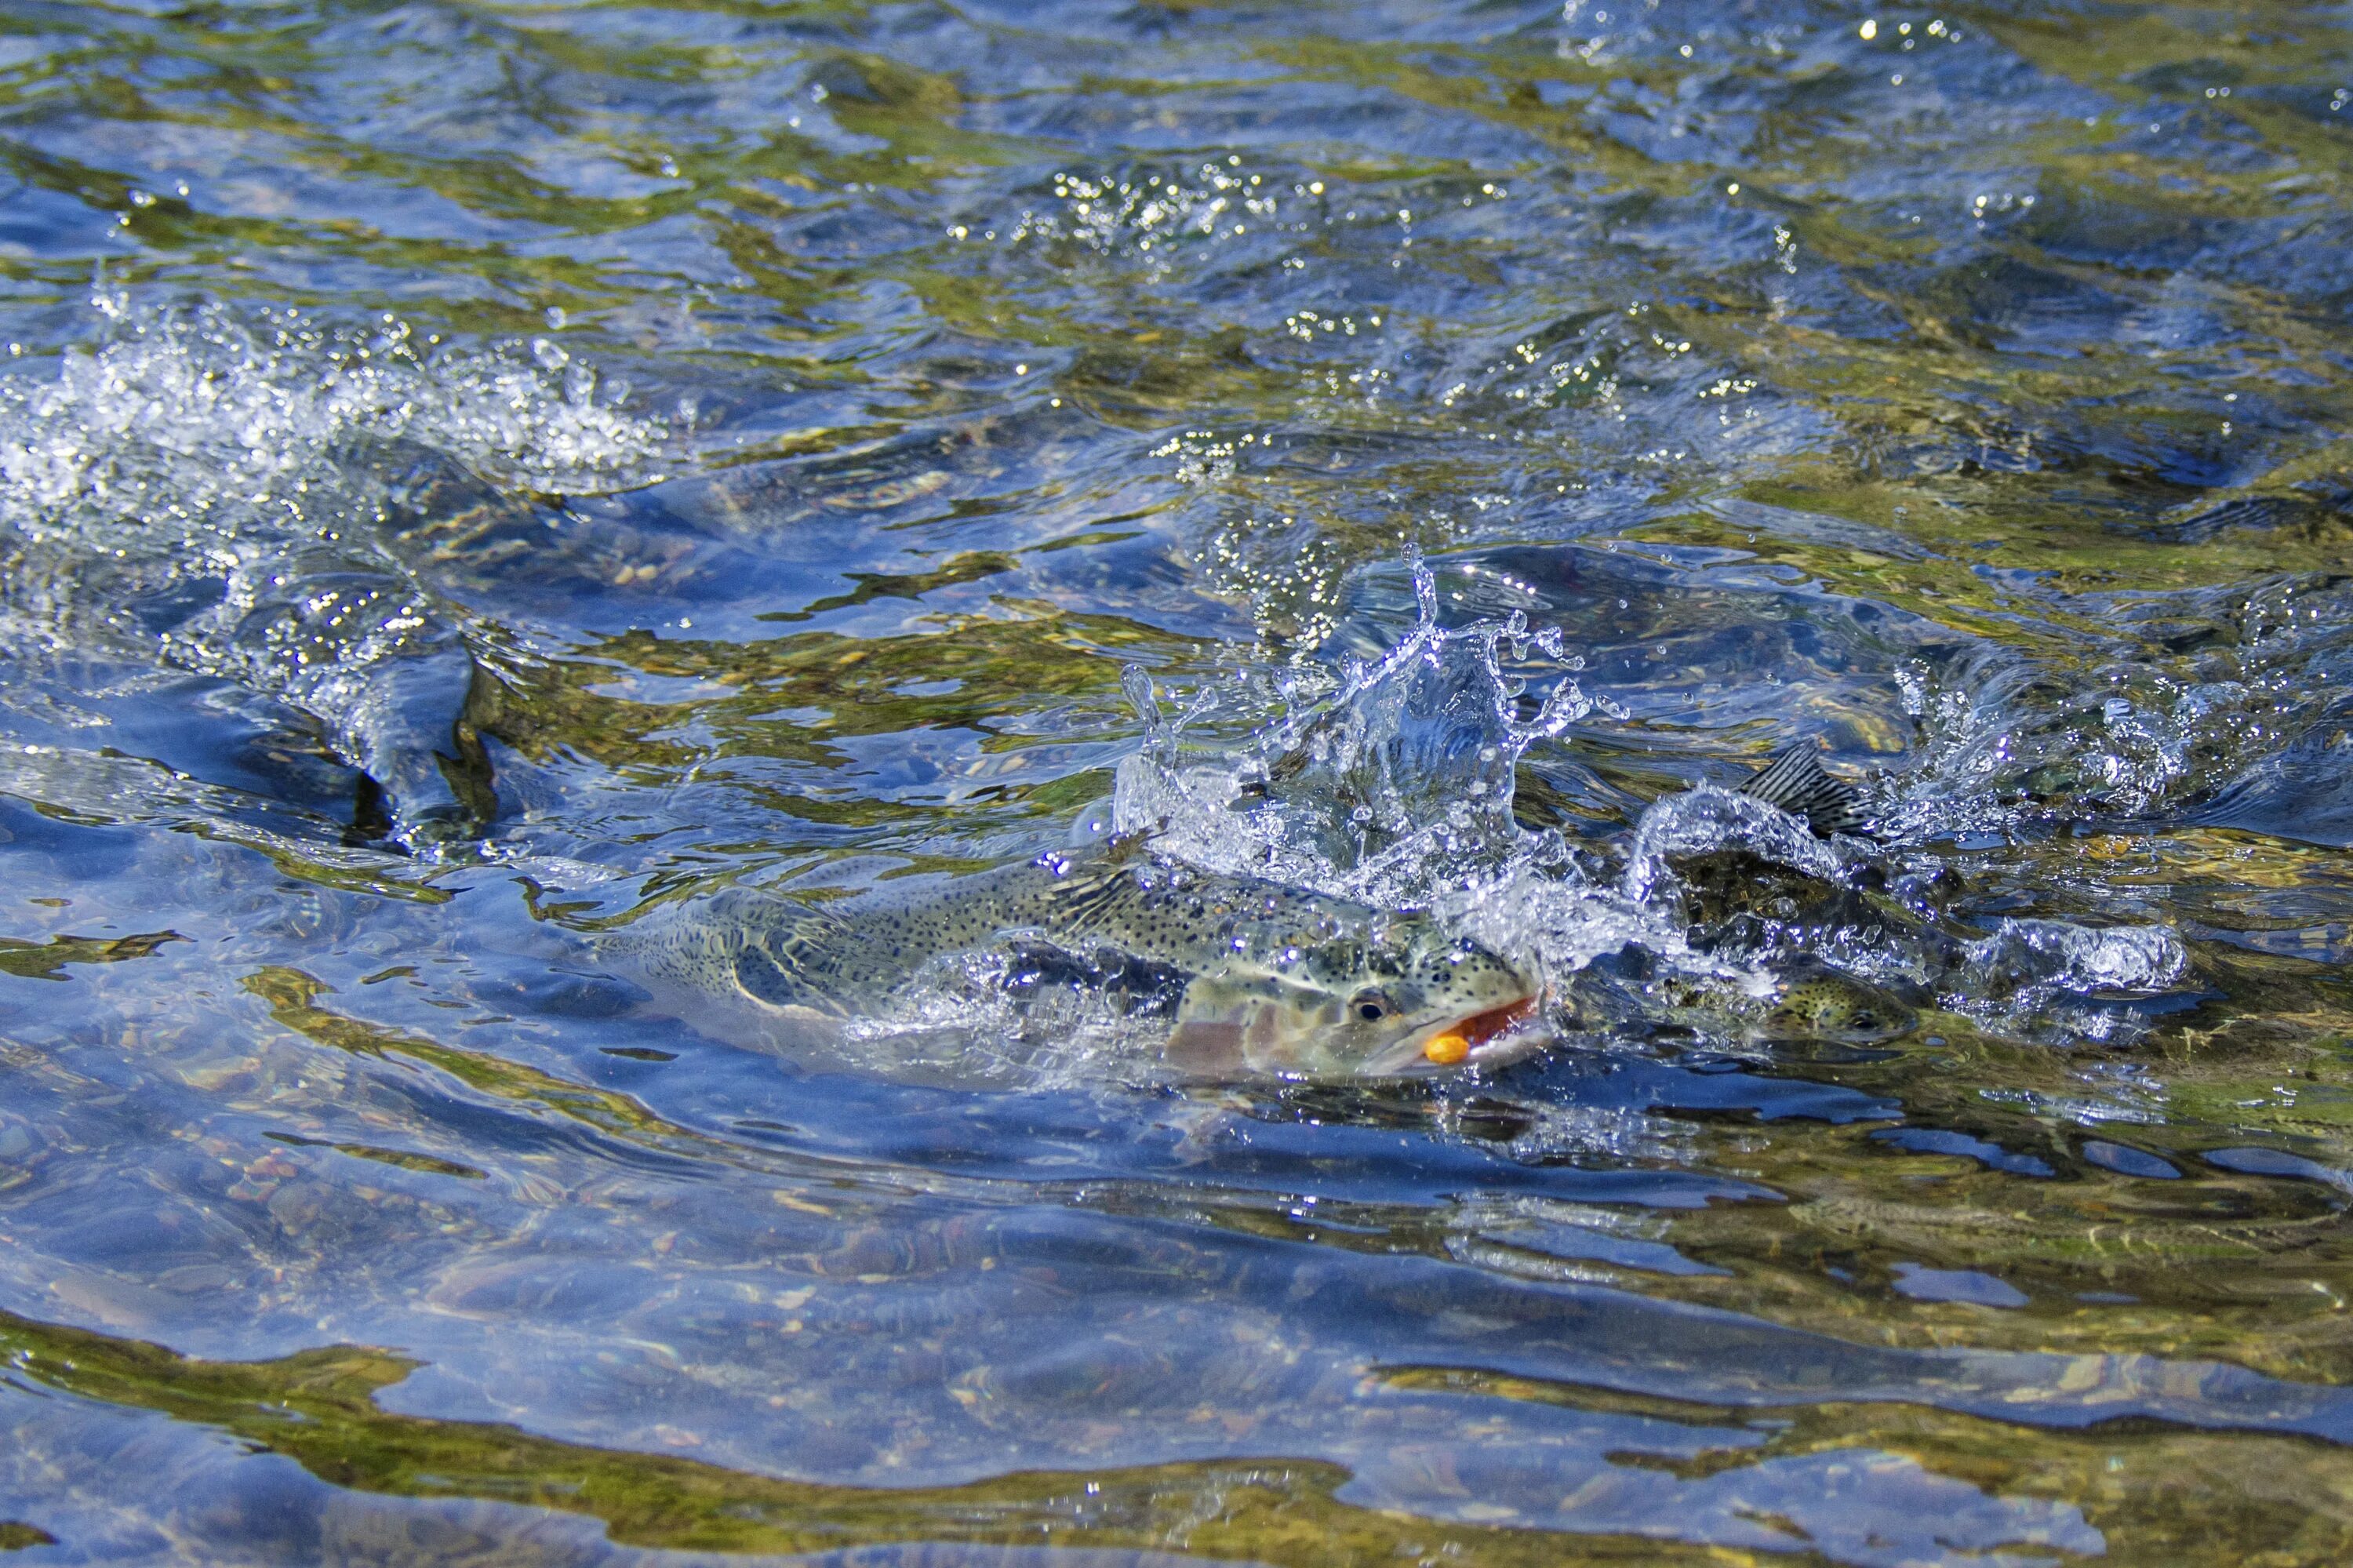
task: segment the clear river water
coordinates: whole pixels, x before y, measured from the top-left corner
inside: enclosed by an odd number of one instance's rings
[[[1854,0],[0,0],[0,1549],[39,1563],[949,1565],[2343,1563],[2353,1545],[2353,12],[2339,3],[2089,0],[1878,9]],[[641,934],[736,906],[969,908],[991,870],[1045,855],[1311,892],[1484,945],[1537,993],[1509,1047],[1398,1076],[1171,1070],[1166,1014],[1031,932],[962,942],[820,1031],[648,973]],[[1856,789],[1853,831],[1824,834],[1736,790],[1792,744]]]

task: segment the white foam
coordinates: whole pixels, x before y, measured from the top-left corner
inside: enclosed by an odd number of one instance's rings
[[[474,345],[438,343],[389,314],[364,327],[333,324],[292,310],[242,316],[216,304],[189,310],[136,308],[102,291],[96,302],[110,323],[97,343],[64,352],[53,380],[0,379],[0,501],[18,527],[141,550],[181,537],[230,549],[240,539],[334,532],[334,453],[350,438],[409,439],[445,452],[496,484],[548,492],[596,493],[644,483],[665,471],[675,442],[666,422],[631,410],[593,368],[548,338]]]
[[[619,389],[550,339],[477,344],[439,344],[388,314],[363,326],[330,323],[301,313],[135,307],[101,289],[92,301],[105,324],[94,342],[61,354],[52,377],[0,377],[0,518],[18,546],[5,609],[13,630],[37,640],[132,644],[156,662],[233,681],[312,713],[343,757],[376,778],[402,810],[430,808],[448,788],[430,760],[468,687],[456,617],[396,557],[379,531],[393,500],[376,458],[396,442],[432,450],[501,489],[584,493],[643,484],[680,455],[670,426],[628,408]]]

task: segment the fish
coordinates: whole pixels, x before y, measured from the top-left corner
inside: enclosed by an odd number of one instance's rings
[[[1848,1044],[1873,1044],[1911,1033],[1918,1025],[1918,1012],[1892,992],[1837,969],[1825,968],[1785,980],[1772,1006],[1750,1031],[1756,1038],[1769,1042],[1820,1041]]]
[[[1418,911],[1392,912],[1257,878],[1208,874],[1151,852],[1136,834],[1089,851],[1053,853],[905,894],[881,891],[817,906],[741,887],[676,905],[628,928],[613,945],[658,982],[695,995],[749,1004],[775,1020],[832,1024],[882,1012],[928,965],[964,954],[1011,954],[1008,972],[1088,980],[1174,1018],[1163,1055],[1185,1075],[1206,1080],[1260,1075],[1311,1080],[1392,1076],[1514,1060],[1539,1044],[1529,1031],[1540,989],[1520,967]]]
[[[1894,991],[1809,959],[1793,970],[1778,969],[1770,998],[1718,995],[1715,989],[1689,980],[1670,984],[1653,1002],[1666,1022],[1712,1035],[1758,1044],[1823,1043],[1863,1046],[1899,1038],[1918,1028],[1919,1012]],[[1694,920],[1688,938],[1698,950],[1752,965],[1778,945],[1774,929],[1791,926],[1879,932],[1891,939],[1921,934],[1890,925],[1892,918],[1853,890],[1813,878],[1741,851],[1721,851],[1679,860],[1676,875]],[[1858,832],[1864,822],[1856,790],[1826,772],[1810,745],[1802,741],[1774,755],[1738,790],[1799,818],[1818,836]]]
[[[1634,980],[1621,974],[1578,972],[1566,985],[1569,1006],[1602,1027],[1646,1024],[1754,1046],[1811,1044],[1867,1046],[1899,1039],[1916,1031],[1921,1019],[1916,1008],[1890,990],[1827,965],[1806,959],[1791,971],[1775,976],[1771,991],[1761,998],[1746,994],[1726,981],[1685,975]]]

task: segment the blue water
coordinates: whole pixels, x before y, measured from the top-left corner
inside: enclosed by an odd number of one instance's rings
[[[1023,1563],[2343,1562],[2353,1480],[2353,1055],[2346,680],[2353,677],[2353,22],[2335,5],[1376,5],[651,3],[0,7],[0,1545],[36,1562]],[[1153,1068],[1155,1026],[924,977],[819,1051],[649,984],[614,937],[732,885],[816,904],[1083,846],[1111,825],[1149,828],[1174,860],[1434,914],[1527,968],[1547,1001],[1515,1063],[1406,1080],[1183,1082]],[[1829,842],[1728,791],[1792,742],[1858,786],[1869,834]],[[1915,1027],[1866,1040],[1760,1028],[1772,998],[1828,971],[1899,1001]]]

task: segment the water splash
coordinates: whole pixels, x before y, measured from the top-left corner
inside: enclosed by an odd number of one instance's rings
[[[349,439],[411,440],[446,452],[495,483],[547,492],[603,492],[647,482],[670,468],[670,426],[626,408],[627,392],[549,338],[477,344],[446,344],[388,313],[364,327],[334,323],[292,309],[242,315],[216,303],[186,310],[137,306],[101,287],[94,302],[108,328],[95,344],[64,351],[54,381],[0,381],[0,493],[22,528],[147,549],[173,535],[231,545],[247,535],[333,531],[339,520],[312,495]]]
[[[2061,606],[2104,629],[2074,659],[2031,658],[2013,650],[1987,647],[1936,674],[1921,663],[1898,673],[1906,707],[1926,736],[1915,764],[1884,800],[1877,820],[1883,837],[1909,843],[1968,834],[2006,835],[2036,821],[2099,821],[2129,826],[2179,814],[2332,845],[2353,841],[2337,784],[2344,769],[2320,737],[2348,711],[2334,679],[2353,649],[2353,593],[2335,577],[2302,573],[2242,586],[2147,594],[2084,595]]]
[[[1838,859],[1781,812],[1714,789],[1654,806],[1622,875],[1577,854],[1554,831],[1524,829],[1514,818],[1515,767],[1532,746],[1558,739],[1600,705],[1580,687],[1556,627],[1531,628],[1523,613],[1442,626],[1434,573],[1415,553],[1408,556],[1416,621],[1376,657],[1347,660],[1320,690],[1307,676],[1275,689],[1276,710],[1236,747],[1223,742],[1236,705],[1259,695],[1246,682],[1208,689],[1171,715],[1141,669],[1128,672],[1128,694],[1146,725],[1145,743],[1117,769],[1112,822],[1119,832],[1152,832],[1163,852],[1211,871],[1270,878],[1384,907],[1418,907],[1527,967],[1554,992],[1598,959],[1635,946],[1709,981],[1754,991],[1761,979],[1694,950],[1687,941],[1663,873],[1663,855],[1733,842],[1744,830],[1709,819],[1720,807],[1804,868],[1836,872]]]
[[[1801,820],[1748,796],[1703,784],[1684,793],[1662,800],[1645,810],[1636,826],[1621,882],[1626,897],[1637,906],[1651,903],[1674,885],[1669,857],[1737,849],[1826,881],[1842,881],[1854,854],[1815,836]]]
[[[2181,980],[2190,969],[2187,947],[2179,933],[2164,926],[2123,926],[2094,929],[2052,919],[2007,918],[1986,937],[1965,946],[1962,964],[1947,980],[1943,1005],[2002,1031],[2106,1041],[2137,1032],[2137,1022],[2122,1011],[2097,1005],[2097,999],[2138,997],[2163,992]]]
[[[671,461],[671,427],[627,407],[626,387],[609,384],[554,342],[446,344],[388,314],[363,326],[334,324],[290,309],[243,314],[216,304],[190,309],[138,306],[101,284],[92,302],[104,324],[94,343],[65,351],[53,379],[0,377],[0,550],[9,567],[0,596],[0,633],[28,649],[98,646],[236,683],[313,716],[329,746],[391,797],[396,837],[469,832],[485,816],[482,800],[464,800],[442,761],[463,751],[453,735],[473,679],[461,616],[410,572],[389,535],[396,498],[385,454],[425,451],[504,489],[604,491],[646,482]]]
[[[1156,831],[1168,852],[1209,869],[1265,876],[1374,904],[1421,904],[1496,874],[1529,847],[1512,816],[1514,765],[1532,744],[1559,736],[1595,707],[1565,669],[1546,696],[1530,702],[1526,681],[1504,666],[1564,659],[1556,629],[1531,630],[1523,615],[1451,629],[1439,624],[1435,577],[1418,555],[1409,556],[1418,620],[1401,640],[1374,660],[1349,660],[1321,691],[1304,678],[1278,693],[1283,710],[1260,726],[1240,751],[1187,756],[1187,732],[1226,718],[1227,695],[1211,692],[1172,718],[1163,717],[1145,673],[1132,669],[1127,690],[1147,724],[1145,746],[1118,768],[1113,818],[1119,832]]]
[[[2183,942],[2169,927],[2008,919],[1989,936],[1897,920],[1855,922],[1847,912],[1767,920],[1763,938],[1725,946],[1701,940],[1680,866],[1700,857],[1736,853],[1852,901],[1884,856],[1865,840],[1819,838],[1802,821],[1746,795],[1706,782],[1653,801],[1613,841],[1573,846],[1556,832],[1523,828],[1513,812],[1515,768],[1532,746],[1561,740],[1601,705],[1578,684],[1559,627],[1532,628],[1524,614],[1442,626],[1435,577],[1426,562],[1409,557],[1416,620],[1393,644],[1319,681],[1311,673],[1210,683],[1171,710],[1141,668],[1127,672],[1127,692],[1145,726],[1145,744],[1118,768],[1110,824],[1120,832],[1152,832],[1162,852],[1214,872],[1266,877],[1386,907],[1418,907],[1529,967],[1556,999],[1581,991],[1597,960],[1633,951],[1641,995],[1714,999],[1678,1014],[1738,1035],[1799,970],[1824,966],[1968,1014],[1985,1027],[2032,1038],[2113,1038],[2139,1025],[2099,1000],[2161,994],[2187,972]],[[1982,726],[1930,751],[1921,773],[1876,786],[1900,832],[1922,840],[2010,814],[1984,790],[1954,791],[1949,781],[1982,776],[1977,758],[2005,754]],[[1602,980],[1605,1020],[1624,1013],[1624,988]],[[2151,740],[2150,788],[2172,753]],[[1273,710],[1233,739],[1252,702]],[[1976,700],[2005,700],[1989,683]]]

